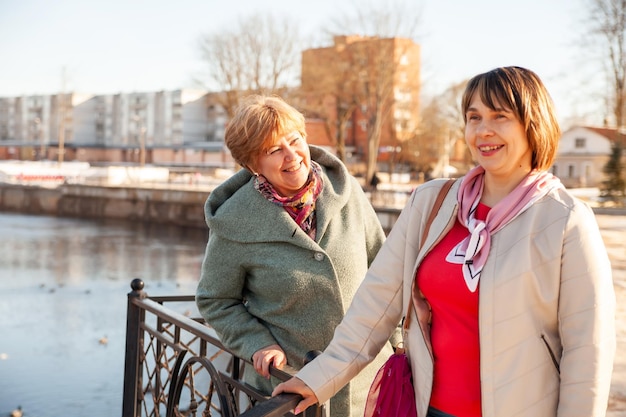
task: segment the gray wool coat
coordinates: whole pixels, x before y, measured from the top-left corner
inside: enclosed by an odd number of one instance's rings
[[[239,356],[249,358],[260,349],[273,344],[279,344],[285,352],[289,366],[300,369],[307,351],[324,349],[332,338],[368,268],[386,238],[377,216],[358,182],[349,173],[339,159],[321,148],[310,146],[312,159],[322,165],[323,189],[316,202],[317,234],[315,242],[304,233],[282,207],[268,201],[254,188],[252,175],[246,170],[239,171],[212,192],[205,203],[205,216],[210,232],[196,296],[196,301],[200,312],[209,325],[213,327],[224,344]],[[331,400],[332,417],[362,416],[365,399],[375,373],[392,352],[389,342],[374,362]],[[247,381],[269,395],[278,381],[266,381],[248,365],[245,376]]]

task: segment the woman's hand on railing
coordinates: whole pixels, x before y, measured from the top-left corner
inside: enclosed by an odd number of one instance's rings
[[[302,412],[312,405],[313,405],[319,402],[313,391],[303,381],[296,377],[292,377],[291,379],[276,386],[272,393],[272,397],[282,393],[295,393],[300,395],[304,398],[298,403],[294,409],[294,414],[298,414]]]
[[[275,345],[268,346],[255,352],[252,357],[253,365],[257,373],[266,378],[270,378],[270,373],[269,369],[271,365],[280,370],[287,362],[285,352],[277,344]]]

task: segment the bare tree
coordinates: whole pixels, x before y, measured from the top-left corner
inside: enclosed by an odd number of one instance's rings
[[[420,29],[421,11],[419,3],[409,0],[374,0],[358,1],[354,0],[351,8],[348,12],[338,14],[336,18],[332,19],[330,24],[326,29],[327,34],[333,35],[339,33],[353,33],[368,36],[387,38],[400,37],[416,40]]]
[[[624,194],[625,182],[623,176],[623,163],[622,156],[624,144],[622,133],[625,128],[626,104],[626,0],[588,0],[591,33],[593,39],[600,44],[600,51],[603,51],[603,63],[607,72],[607,79],[609,87],[606,99],[608,106],[611,110],[618,132],[617,138],[612,145],[612,156],[603,169],[608,178],[602,185],[602,195],[619,201]]]
[[[368,183],[377,171],[377,164],[383,126],[387,125],[394,97],[393,87],[394,73],[398,63],[398,59],[393,59],[396,41],[390,40],[379,44],[378,48],[373,48],[373,44],[367,44],[369,62],[367,66],[374,69],[369,74],[361,72],[362,97],[360,101],[367,104],[361,108],[361,112],[367,117],[367,152],[366,179]]]
[[[287,88],[298,83],[300,56],[302,39],[299,33],[299,27],[296,21],[286,18],[278,19],[271,15],[253,15],[240,18],[238,24],[228,29],[220,28],[214,32],[201,37],[199,46],[203,58],[207,65],[208,73],[205,79],[200,81],[211,91],[222,92],[219,96],[220,104],[225,110],[230,119],[242,96],[255,93],[276,94],[284,94]]]
[[[409,149],[413,153],[415,162],[419,170],[425,173],[434,170],[433,175],[441,176],[447,174],[443,172],[436,172],[436,167],[442,168],[447,165],[449,160],[454,160],[465,166],[470,162],[469,155],[464,144],[464,127],[463,116],[461,112],[461,99],[467,80],[452,85],[439,95],[432,97],[424,107],[421,113],[420,126]]]
[[[326,134],[336,148],[338,156],[342,161],[346,161],[346,129],[356,105],[356,98],[354,94],[353,78],[353,69],[350,64],[350,60],[346,55],[350,52],[344,49],[340,50],[336,46],[323,48],[305,50],[302,54],[302,83],[300,91],[301,96],[298,104],[309,118],[317,118],[323,120]]]
[[[420,10],[414,1],[403,0],[355,2],[352,10],[346,14],[339,14],[324,31],[328,34],[336,37],[347,33],[355,34],[373,42],[356,42],[352,48],[346,48],[341,60],[337,61],[334,78],[331,85],[319,83],[319,88],[326,87],[334,102],[334,113],[335,126],[329,126],[334,132],[339,156],[345,160],[345,128],[355,112],[359,112],[367,122],[366,180],[368,184],[376,169],[382,131],[392,125],[391,114],[394,102],[394,93],[393,88],[399,63],[403,58],[403,48],[408,48],[416,37],[420,19]],[[305,65],[303,58],[303,70],[307,71]],[[405,136],[396,140],[407,140]],[[415,64],[420,65],[418,56]],[[419,79],[411,80],[419,84]]]
[[[607,72],[607,80],[610,86],[606,99],[617,127],[624,127],[624,123],[626,99],[625,95],[626,91],[626,0],[588,0],[590,30],[593,39],[600,48],[596,49],[602,52],[602,62]]]

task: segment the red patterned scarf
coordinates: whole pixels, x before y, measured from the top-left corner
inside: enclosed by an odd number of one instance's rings
[[[314,240],[316,235],[316,222],[315,207],[317,198],[321,192],[323,186],[323,182],[321,174],[321,166],[317,163],[311,160],[311,171],[306,184],[297,194],[291,197],[281,197],[263,175],[258,175],[255,177],[254,186],[268,201],[283,207],[305,233]]]

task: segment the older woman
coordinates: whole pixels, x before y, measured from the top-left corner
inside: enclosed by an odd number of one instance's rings
[[[225,141],[234,159],[244,168],[214,190],[206,201],[205,214],[210,233],[196,298],[200,313],[216,331],[224,344],[238,355],[252,360],[255,368],[246,370],[245,380],[269,395],[278,381],[269,380],[269,364],[279,367],[286,363],[299,370],[308,351],[324,349],[331,340],[335,328],[343,317],[357,288],[385,238],[377,216],[359,184],[336,157],[321,148],[307,145],[304,118],[300,112],[277,97],[253,96],[241,105],[225,131]],[[356,380],[340,391],[331,401],[332,416],[362,416],[364,400],[376,370],[391,353],[391,345],[387,343],[377,361]]]

